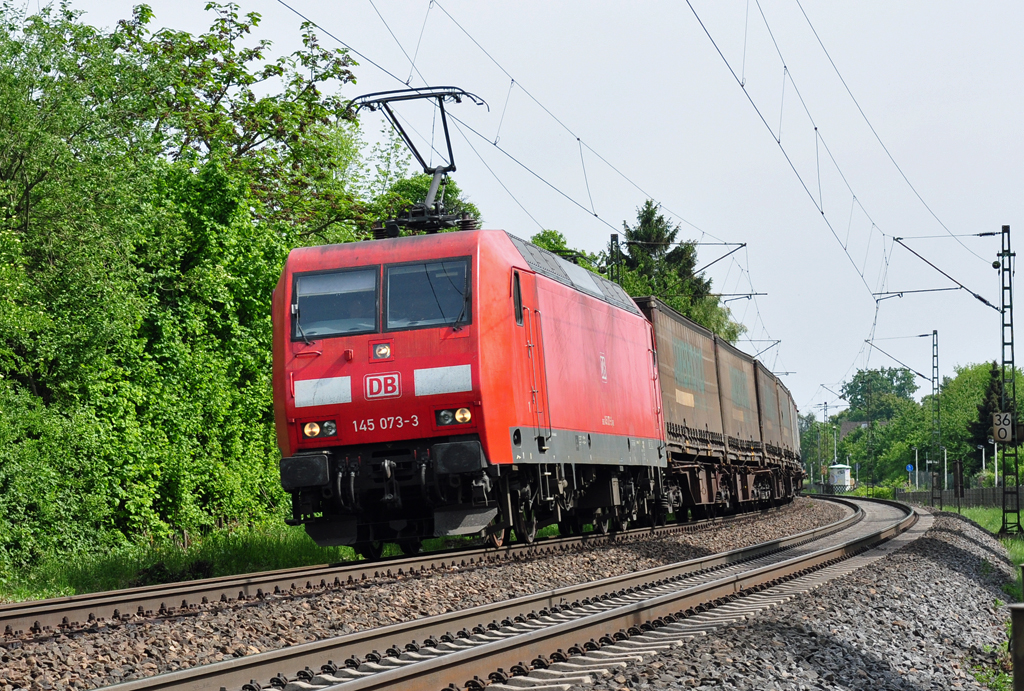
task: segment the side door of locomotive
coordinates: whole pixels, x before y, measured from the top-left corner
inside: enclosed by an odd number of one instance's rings
[[[536,442],[536,446],[524,446],[529,454],[535,450],[541,452],[546,451],[551,434],[551,425],[548,394],[548,385],[544,351],[544,316],[539,306],[536,275],[529,270],[514,268],[512,275],[512,291],[513,311],[515,315],[517,336],[515,340],[515,346],[518,353],[516,360],[518,364],[516,375],[517,400],[525,400],[528,411],[530,436]]]

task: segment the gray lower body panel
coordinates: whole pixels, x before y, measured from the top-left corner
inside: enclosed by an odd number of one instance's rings
[[[331,520],[306,523],[304,527],[308,535],[320,546],[338,546],[355,544],[357,540],[357,520],[355,516],[337,516]]]
[[[496,506],[490,507],[454,508],[434,510],[434,533],[437,537],[453,535],[462,535],[475,534],[486,528],[497,515],[498,510]]]
[[[559,429],[553,429],[549,438],[546,427],[539,432],[545,438],[539,441],[534,435],[538,434],[536,428],[526,427],[512,427],[509,432],[512,441],[513,463],[555,463],[667,467],[667,456],[663,442],[659,439],[632,437]],[[515,442],[517,430],[521,442],[518,446]],[[547,449],[541,449],[542,443]]]

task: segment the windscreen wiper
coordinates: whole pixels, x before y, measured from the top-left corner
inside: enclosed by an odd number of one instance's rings
[[[307,338],[301,326],[300,321],[300,314],[298,304],[292,304],[292,313],[295,317],[295,325],[299,332],[302,338],[306,345],[308,345],[312,342]]]
[[[461,311],[452,325],[453,331],[457,331],[461,330],[461,322],[466,313],[469,301],[468,290],[468,271],[464,276],[464,286],[461,294],[463,298],[463,302]]]

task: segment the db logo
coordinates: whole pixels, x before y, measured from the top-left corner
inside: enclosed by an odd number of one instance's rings
[[[366,375],[364,379],[364,391],[366,399],[401,397],[400,377],[400,373],[394,373],[389,373],[370,375]]]

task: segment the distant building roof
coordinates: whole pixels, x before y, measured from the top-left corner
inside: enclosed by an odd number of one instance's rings
[[[859,420],[857,421],[844,421],[841,423],[839,436],[840,440],[856,429],[867,429],[870,421],[864,420]],[[873,422],[878,426],[884,426],[888,424],[889,420],[877,420]]]

